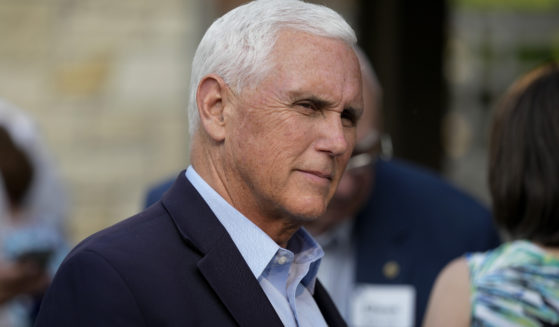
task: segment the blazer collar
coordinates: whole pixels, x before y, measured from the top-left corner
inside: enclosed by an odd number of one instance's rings
[[[315,286],[314,294],[313,296],[325,320],[329,326],[341,326],[339,327],[347,326],[347,324],[337,309],[337,308],[331,299],[326,290],[320,282],[321,281],[317,280]]]

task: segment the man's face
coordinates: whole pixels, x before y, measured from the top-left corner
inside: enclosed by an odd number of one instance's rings
[[[340,41],[291,30],[283,30],[280,34],[270,58],[274,65],[255,87],[244,89],[234,100],[230,119],[233,123],[226,126],[225,155],[229,172],[227,182],[234,206],[250,218],[259,219],[295,218],[298,223],[306,222],[323,214],[343,172],[355,142],[356,124],[362,110],[361,79],[358,61],[352,49]]]
[[[357,128],[357,139],[356,144],[351,161],[357,163],[357,168],[350,164],[340,181],[337,189],[332,199],[329,204],[327,211],[321,218],[306,226],[313,234],[317,235],[321,234],[345,220],[354,217],[363,206],[371,190],[374,176],[370,161],[370,158],[375,158],[379,151],[379,137],[380,89],[372,74],[367,72],[363,76],[363,89],[364,111]],[[362,160],[364,155],[368,159]]]

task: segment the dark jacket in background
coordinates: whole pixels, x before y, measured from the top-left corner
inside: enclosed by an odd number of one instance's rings
[[[498,234],[493,224],[490,212],[483,206],[468,195],[454,187],[432,172],[398,160],[378,160],[375,167],[374,188],[367,205],[358,216],[355,224],[354,235],[357,246],[357,256],[356,283],[392,285],[404,284],[414,286],[416,292],[415,315],[415,326],[421,326],[431,289],[438,274],[448,262],[468,252],[484,251],[495,247],[500,243]],[[383,270],[388,262],[396,263],[398,270],[396,276],[387,276]]]

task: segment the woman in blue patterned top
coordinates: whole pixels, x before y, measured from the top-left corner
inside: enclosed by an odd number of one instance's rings
[[[491,252],[469,254],[450,263],[440,274],[433,291],[424,323],[425,327],[448,326],[559,326],[559,67],[555,64],[548,64],[529,73],[514,84],[497,108],[492,122],[489,156],[489,182],[493,203],[493,212],[495,220],[509,241]]]

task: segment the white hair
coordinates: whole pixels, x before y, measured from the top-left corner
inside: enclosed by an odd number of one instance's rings
[[[280,29],[292,29],[319,36],[327,37],[341,40],[351,47],[355,46],[356,40],[355,32],[341,16],[330,8],[297,0],[255,0],[230,11],[218,19],[209,27],[197,48],[192,65],[189,103],[188,107],[189,129],[191,136],[197,130],[199,123],[199,117],[196,99],[197,88],[202,78],[209,74],[218,74],[234,92],[239,92],[250,83],[256,83],[270,68],[267,58],[277,39]]]

